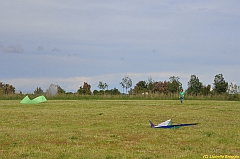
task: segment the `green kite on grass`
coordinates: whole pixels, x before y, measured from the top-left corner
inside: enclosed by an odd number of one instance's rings
[[[43,96],[39,96],[37,97],[32,100],[28,97],[28,95],[22,99],[20,103],[23,104],[35,104],[43,102],[46,102],[48,100],[42,95]]]

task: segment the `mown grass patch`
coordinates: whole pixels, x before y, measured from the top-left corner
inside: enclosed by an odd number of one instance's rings
[[[240,155],[240,103],[231,101],[217,101],[185,100],[183,104],[175,100],[50,100],[44,103],[33,105],[22,105],[16,100],[2,101],[0,103],[0,154],[1,158],[203,158],[203,155]],[[148,121],[150,118],[156,124],[171,118],[174,123],[200,123],[199,125],[177,129],[151,129]]]

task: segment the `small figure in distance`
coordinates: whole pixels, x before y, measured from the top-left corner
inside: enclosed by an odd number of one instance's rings
[[[182,103],[184,98],[184,94],[183,89],[181,89],[180,94],[180,102]]]

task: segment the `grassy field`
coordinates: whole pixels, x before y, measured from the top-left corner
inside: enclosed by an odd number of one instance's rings
[[[102,158],[106,159],[117,158],[141,158],[146,159],[163,158],[192,158],[194,159],[207,157],[210,158],[225,156],[240,158],[240,102],[228,101],[190,100],[186,100],[181,105],[178,100],[49,100],[45,103],[33,105],[21,105],[18,100],[0,100],[0,158],[56,158]],[[201,123],[196,126],[185,127],[177,129],[152,129],[149,124],[149,119],[156,124],[172,118],[173,124],[184,123]]]

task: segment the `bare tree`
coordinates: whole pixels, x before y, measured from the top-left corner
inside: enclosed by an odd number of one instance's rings
[[[127,93],[127,89],[131,87],[132,85],[132,80],[128,77],[130,76],[126,76],[122,79],[122,83],[121,81],[120,83],[124,90],[125,87],[126,91],[126,95]]]
[[[107,84],[102,82],[103,81],[99,81],[99,82],[98,86],[100,90],[101,88],[104,92],[105,95],[105,89],[109,86]]]

